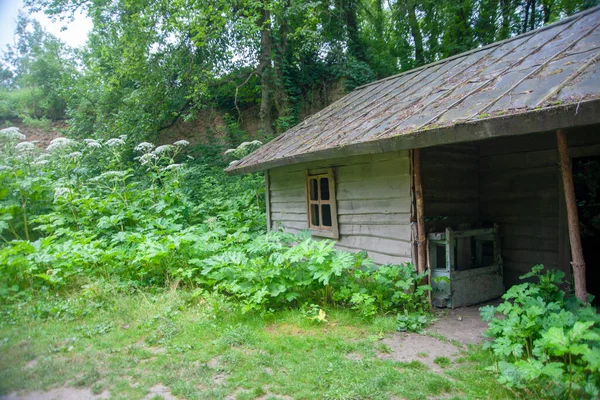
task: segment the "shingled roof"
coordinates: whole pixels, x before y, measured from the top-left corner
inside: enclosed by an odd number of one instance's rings
[[[343,98],[305,120],[227,169],[229,173],[253,172],[284,165],[333,157],[389,151],[476,140],[511,134],[521,134],[600,123],[600,26],[600,7],[596,7],[535,31],[464,53],[357,88]]]

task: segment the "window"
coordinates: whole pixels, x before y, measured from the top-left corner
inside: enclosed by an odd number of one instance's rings
[[[337,239],[339,235],[337,221],[337,210],[335,196],[335,187],[332,167],[325,170],[307,172],[306,184],[307,204],[308,225],[311,232],[316,235]]]

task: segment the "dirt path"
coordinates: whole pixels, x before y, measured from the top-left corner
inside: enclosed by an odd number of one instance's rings
[[[378,353],[378,358],[382,359],[405,362],[418,361],[426,365],[431,369],[437,372],[441,371],[441,367],[434,362],[437,358],[446,358],[454,362],[459,355],[461,350],[466,350],[469,344],[481,344],[485,339],[483,333],[487,328],[487,324],[481,320],[478,306],[455,309],[438,309],[434,311],[438,318],[436,322],[425,330],[424,334],[406,333],[396,333],[381,340],[389,351]]]

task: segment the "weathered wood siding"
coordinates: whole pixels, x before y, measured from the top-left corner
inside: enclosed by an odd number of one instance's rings
[[[305,184],[305,171],[329,167],[334,168],[340,237],[337,244],[338,249],[353,251],[366,250],[371,258],[380,264],[406,262],[411,261],[410,198],[410,162],[408,150],[388,153],[335,159],[283,167],[270,170],[270,218],[273,229],[282,228],[286,231],[296,233],[308,228],[307,219]]]
[[[476,223],[479,219],[479,147],[474,144],[455,144],[422,149],[422,170],[424,207],[426,219],[426,231],[443,231],[447,226],[456,229],[458,224],[467,223]]]
[[[544,133],[485,141],[480,142],[480,216],[482,221],[496,222],[500,224],[505,282],[507,287],[518,282],[518,277],[531,269],[533,265],[542,263],[548,268],[559,268],[570,274],[568,243],[564,244],[565,228],[561,209],[563,207],[556,137],[554,132]],[[572,154],[583,150],[597,148],[600,143],[598,128],[587,128],[569,132],[567,136]]]

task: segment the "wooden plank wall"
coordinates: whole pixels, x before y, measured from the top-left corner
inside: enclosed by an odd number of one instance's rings
[[[427,232],[442,231],[447,227],[457,229],[457,224],[468,223],[476,223],[479,219],[479,147],[474,144],[455,144],[422,149],[422,165],[424,206],[426,221],[426,228]]]
[[[340,236],[337,246],[340,249],[354,252],[364,250],[379,264],[411,262],[410,201],[410,171],[408,150],[381,154],[349,157],[283,167],[270,170],[270,191],[272,227],[295,233],[307,229],[307,222],[305,192],[305,170],[334,167]]]
[[[518,277],[528,271],[533,265],[541,263],[548,268],[559,268],[570,274],[568,250],[564,245],[564,236],[566,227],[561,222],[561,188],[556,139],[554,131],[523,136],[496,139],[480,142],[481,169],[480,178],[480,209],[482,221],[496,222],[500,224],[505,282],[506,287],[518,283]],[[600,144],[600,136],[596,133],[598,129],[586,128],[568,132],[567,136],[572,153]]]

